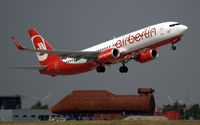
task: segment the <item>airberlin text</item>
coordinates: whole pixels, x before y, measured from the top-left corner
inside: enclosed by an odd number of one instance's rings
[[[130,34],[127,36],[125,36],[121,39],[117,40],[116,45],[115,43],[116,48],[120,48],[126,46],[128,45],[126,44],[132,44],[136,42],[140,42],[142,40],[146,38],[151,38],[151,37],[156,35],[156,28],[147,28],[141,32],[139,32],[135,34]]]

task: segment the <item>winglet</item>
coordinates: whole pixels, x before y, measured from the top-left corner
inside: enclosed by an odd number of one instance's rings
[[[25,50],[25,49],[19,41],[18,42],[14,36],[13,35],[12,40],[15,45],[17,49],[21,50]]]

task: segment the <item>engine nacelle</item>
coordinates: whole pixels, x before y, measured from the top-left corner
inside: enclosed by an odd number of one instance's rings
[[[158,52],[156,50],[152,49],[153,50],[148,50],[144,52],[139,53],[137,57],[136,56],[136,61],[139,61],[140,63],[144,63],[152,60],[156,58],[157,56],[158,58]]]
[[[112,63],[112,61],[120,56],[120,53],[118,49],[114,48],[109,48],[111,49],[108,49],[99,53],[98,60],[99,61],[104,64],[105,63],[109,63],[107,64]]]

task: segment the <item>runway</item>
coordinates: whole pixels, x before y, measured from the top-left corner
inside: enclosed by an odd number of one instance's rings
[[[44,121],[33,122],[29,121],[31,122],[0,122],[0,125],[105,125],[103,124],[108,125],[198,125],[200,124],[200,120],[189,120],[169,121],[164,120],[156,121],[143,120],[129,121],[119,120],[116,120],[112,121],[53,121],[53,122],[48,121],[42,122]]]

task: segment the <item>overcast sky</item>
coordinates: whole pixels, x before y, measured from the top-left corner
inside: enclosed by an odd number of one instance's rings
[[[107,90],[117,94],[137,94],[136,92],[138,87],[150,87],[155,89],[156,105],[161,105],[169,103],[166,94],[168,94],[174,99],[181,99],[191,103],[200,103],[200,93],[199,95],[200,84],[199,63],[200,65],[199,49],[200,43],[199,38],[200,7],[200,0],[194,0],[190,1],[186,0],[55,0],[0,0],[0,55],[1,59],[0,64],[1,68],[0,73],[0,95],[8,95],[21,94],[27,96],[43,97],[49,94],[52,94],[51,98],[45,101],[51,106],[57,102],[62,98],[74,90],[100,89]],[[78,75],[53,77],[41,75],[36,71],[18,70],[9,70],[4,67],[13,66],[26,66],[39,65],[36,55],[32,53],[25,53],[17,50],[11,41],[11,36],[15,35],[25,46],[32,47],[27,31],[31,27],[35,27],[43,36],[49,42],[58,50],[79,50],[111,39],[115,36],[119,36],[137,30],[146,26],[167,21],[178,21],[190,28],[186,33],[181,42],[177,43],[177,51],[170,51],[170,45],[166,46],[160,48],[159,58],[153,61],[143,64],[132,61],[127,64],[129,71],[127,74],[122,74],[117,70],[122,64],[117,64],[107,68],[105,74],[99,74],[94,71]],[[23,97],[23,106],[27,108],[36,101],[28,97]]]

